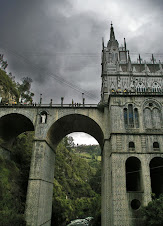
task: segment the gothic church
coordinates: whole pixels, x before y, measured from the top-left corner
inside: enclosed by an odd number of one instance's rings
[[[106,178],[106,172],[110,170],[109,181],[103,179],[104,192],[104,197],[113,201],[107,204],[103,208],[104,215],[102,221],[102,225],[130,226],[143,225],[143,221],[141,217],[141,206],[146,206],[154,194],[157,198],[163,191],[163,66],[161,62],[156,63],[153,55],[150,63],[143,61],[139,55],[137,62],[133,63],[131,60],[129,50],[127,50],[125,38],[124,41],[124,46],[120,47],[118,42],[115,37],[113,25],[111,23],[110,34],[110,39],[105,48],[103,40],[102,45],[102,77],[101,100],[100,104],[104,107],[104,111],[108,105],[109,131],[109,141],[108,153],[103,153],[108,162],[104,164],[103,174],[102,177]]]

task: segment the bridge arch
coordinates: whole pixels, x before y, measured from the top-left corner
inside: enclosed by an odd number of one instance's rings
[[[15,113],[11,113],[5,115],[0,118],[0,136],[3,140],[4,142],[7,146],[11,146],[15,138],[16,137],[20,134],[26,131],[34,131],[34,126],[31,120],[25,116],[21,114]]]
[[[98,123],[93,119],[87,116],[80,114],[73,113],[61,117],[57,120],[50,123],[46,131],[45,139],[37,138],[34,141],[34,148],[32,158],[28,187],[26,206],[26,210],[25,212],[27,224],[31,226],[38,225],[50,225],[51,219],[52,205],[52,201],[54,178],[54,173],[55,159],[56,155],[55,150],[60,141],[67,135],[73,132],[84,132],[94,137],[98,142],[103,150],[103,143],[104,137],[102,129]],[[37,124],[42,131],[44,127],[40,124]],[[36,211],[30,211],[34,209]]]
[[[50,128],[47,133],[47,140],[54,145],[55,148],[61,140],[67,135],[73,132],[84,132],[90,135],[95,138],[98,142],[101,148],[102,148],[103,144],[104,136],[102,129],[98,123],[94,120],[87,116],[79,114],[71,114],[62,117],[52,124]]]

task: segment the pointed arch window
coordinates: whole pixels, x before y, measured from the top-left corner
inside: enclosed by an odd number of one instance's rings
[[[148,129],[152,129],[153,125],[152,127],[152,114],[151,109],[147,108],[145,108],[144,113],[145,127]]]
[[[138,128],[139,128],[139,118],[138,109],[136,107],[134,110],[134,115],[135,119],[134,117],[135,121],[135,127]]]
[[[152,113],[153,124],[154,128],[159,129],[161,124],[160,116],[160,112],[158,108],[153,108]]]
[[[129,121],[129,126],[132,127],[134,127],[134,123],[133,112],[133,106],[134,105],[130,104],[128,106],[128,113],[129,119],[128,123]]]
[[[161,92],[161,86],[156,82],[155,81],[152,85],[152,92]]]
[[[136,87],[136,91],[139,92],[146,92],[146,88],[143,82],[138,82],[137,86]]]
[[[161,111],[159,106],[155,103],[149,102],[151,103],[146,104],[145,108],[144,109],[144,124],[146,129],[161,129],[162,124],[161,115]]]
[[[138,110],[137,108],[133,108],[133,105],[132,104],[128,104],[128,107],[123,109],[124,119],[124,123],[126,128],[139,128],[139,117]]]
[[[128,124],[128,109],[126,108],[124,108],[124,121],[126,127]]]
[[[112,60],[112,55],[109,51],[108,56],[108,62],[110,63]]]

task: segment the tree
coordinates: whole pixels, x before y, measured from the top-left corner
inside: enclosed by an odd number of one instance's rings
[[[54,185],[53,205],[52,222],[52,226],[55,221],[55,225],[64,225],[74,219],[79,218],[83,219],[90,216],[95,218],[97,222],[93,225],[100,225],[99,221],[100,217],[100,194],[97,194],[91,187],[90,182],[90,177],[94,177],[94,168],[92,168],[86,160],[81,158],[74,154],[71,150],[71,144],[73,147],[73,139],[70,137],[65,137],[62,141],[58,146],[56,152],[55,172]],[[93,187],[93,180],[92,185]]]
[[[142,209],[143,216],[144,214],[145,221],[145,225],[148,226],[162,226],[163,224],[163,194],[157,199],[152,200],[154,201],[149,202],[149,204],[145,207]]]
[[[19,92],[16,85],[15,81],[9,76],[11,75],[6,75],[8,74],[4,71],[0,69],[0,86],[2,87],[1,90],[1,95],[3,98],[2,102],[3,101],[9,102],[7,101],[9,101],[9,97],[10,95],[15,96],[16,99],[20,98],[19,97]]]
[[[24,215],[23,216],[24,206],[21,200],[22,192],[18,182],[18,178],[20,177],[20,173],[21,173],[13,161],[3,159],[0,156],[0,206],[0,225],[4,226],[13,225],[18,226],[20,225],[25,226]]]
[[[23,101],[32,103],[32,99],[34,95],[35,94],[30,91],[31,87],[32,79],[28,77],[24,77],[23,79],[22,77],[22,84],[19,84],[18,82],[17,86],[20,93],[20,95]]]
[[[4,71],[6,69],[8,65],[7,61],[4,61],[3,58],[4,55],[2,54],[0,54],[0,61],[1,67]]]
[[[7,61],[4,61],[4,55],[2,54],[0,54],[0,84],[3,88],[3,93],[4,93],[2,102],[9,103],[11,98],[10,96],[15,96],[15,101],[18,102],[20,96],[23,102],[28,102],[32,103],[33,100],[32,99],[34,95],[35,94],[30,91],[31,87],[32,79],[28,77],[26,77],[22,78],[22,84],[18,83],[16,85],[15,78],[10,71],[10,73],[8,75],[5,70],[6,69],[8,65]]]
[[[34,137],[34,133],[32,132],[25,132],[21,134],[15,139],[12,152],[12,158],[20,172],[19,183],[22,193],[22,198],[21,196],[22,201],[24,204],[25,206],[26,194],[28,181],[30,166],[31,157],[32,153],[33,141]]]
[[[74,141],[73,137],[69,136],[67,136],[63,138],[63,143],[65,147],[70,148],[74,147],[75,143],[74,145]]]

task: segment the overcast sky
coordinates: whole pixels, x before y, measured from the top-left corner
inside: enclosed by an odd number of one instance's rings
[[[16,78],[18,82],[23,77],[29,77],[33,79],[32,90],[35,94],[35,101],[38,102],[40,93],[42,93],[44,103],[49,103],[52,98],[54,103],[60,103],[60,98],[64,96],[64,103],[71,103],[72,99],[76,102],[81,102],[82,98],[82,92],[85,92],[86,103],[98,103],[100,99],[101,75],[101,38],[104,37],[105,41],[105,46],[109,38],[111,20],[113,22],[116,38],[121,46],[124,36],[127,42],[127,47],[130,51],[131,55],[131,59],[135,60],[140,52],[143,58],[149,61],[153,52],[158,62],[159,58],[163,62],[163,47],[162,43],[163,31],[163,0],[139,0],[135,1],[131,0],[27,0],[0,0],[1,5],[0,10],[0,52],[4,54],[9,65],[7,71],[12,73]]]

